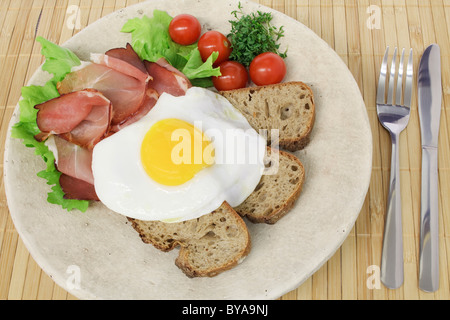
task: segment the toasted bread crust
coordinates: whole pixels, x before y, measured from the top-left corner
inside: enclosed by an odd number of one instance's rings
[[[156,248],[166,252],[180,246],[179,254],[175,261],[176,266],[180,268],[188,277],[211,277],[230,269],[237,265],[244,257],[248,255],[251,249],[251,239],[246,225],[244,221],[228,203],[224,202],[219,208],[211,213],[189,221],[170,224],[158,221],[152,221],[148,222],[130,218],[128,219],[144,243],[151,244]],[[224,261],[220,264],[208,261],[209,252],[216,257]],[[228,237],[225,230],[232,229],[236,237],[232,235]],[[223,226],[219,225],[223,222]]]
[[[280,148],[293,152],[300,150],[306,147],[310,140],[310,135],[313,129],[315,121],[315,103],[313,91],[309,86],[302,82],[298,81],[293,81],[278,84],[254,87],[250,87],[227,91],[222,91],[219,93],[229,100],[246,118],[255,130],[264,129],[279,129],[280,133],[279,144]],[[275,115],[269,112],[270,109],[277,109],[281,103],[295,105],[299,103],[307,105],[307,111],[303,119],[293,118],[289,115],[286,119],[278,120],[279,114]],[[296,131],[287,134],[284,127],[301,127],[302,134],[298,135]],[[292,94],[298,91],[305,92],[300,95],[305,101]],[[270,102],[274,95],[280,94],[279,99],[273,103]],[[268,136],[268,145],[272,141]],[[262,99],[265,103],[258,101]]]
[[[301,193],[305,178],[305,170],[303,165],[297,157],[285,151],[279,150],[280,163],[286,164],[291,167],[296,166],[295,170],[296,176],[290,177],[289,173],[283,172],[282,176],[280,172],[273,176],[263,176],[258,187],[255,190],[243,203],[235,208],[236,212],[245,217],[253,223],[261,223],[274,224],[287,214],[295,204]],[[262,195],[271,193],[276,186],[270,184],[273,179],[285,189],[292,184],[294,189],[286,194],[280,193],[276,203],[264,203],[264,200],[260,200]],[[262,202],[264,206],[259,206]]]
[[[247,227],[245,223],[242,219],[236,219],[240,229],[245,230],[246,234],[247,242],[246,240],[247,245],[235,255],[234,259],[230,260],[226,263],[217,268],[211,268],[206,271],[200,271],[194,266],[190,262],[190,257],[191,252],[188,247],[182,246],[180,250],[179,254],[174,263],[190,278],[199,277],[213,277],[225,271],[229,270],[233,268],[237,265],[250,253],[251,249],[251,238]],[[227,210],[233,211],[238,218],[239,216],[229,204],[225,203]]]

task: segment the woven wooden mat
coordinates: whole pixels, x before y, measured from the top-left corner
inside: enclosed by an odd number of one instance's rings
[[[354,227],[344,244],[326,264],[297,289],[281,297],[282,300],[293,299],[331,300],[338,299],[434,299],[450,300],[450,137],[450,0],[261,0],[260,3],[273,8],[298,20],[313,30],[333,47],[347,65],[358,83],[366,104],[374,139],[372,179],[366,200]],[[431,43],[437,43],[441,46],[442,63],[443,98],[439,147],[439,173],[440,289],[434,293],[426,293],[418,289],[418,265],[420,214],[420,172],[421,164],[420,131],[417,107],[417,96],[414,90],[411,118],[407,129],[402,133],[400,162],[402,191],[405,274],[404,286],[396,290],[389,290],[377,282],[377,272],[380,262],[390,167],[390,137],[378,122],[375,105],[376,87],[381,60],[387,45],[414,49],[416,71],[423,49]],[[43,61],[39,45],[35,41],[35,36],[40,35],[56,43],[62,43],[86,26],[111,12],[141,1],[121,0],[0,0],[0,112],[2,161],[1,166],[3,171],[3,149],[8,123],[20,96],[20,89]],[[29,254],[13,225],[7,206],[2,178],[0,196],[0,299],[76,299],[51,281]],[[77,7],[81,14],[79,20],[73,19]]]

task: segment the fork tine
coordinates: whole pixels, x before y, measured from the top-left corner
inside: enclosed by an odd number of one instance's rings
[[[411,107],[412,92],[413,82],[413,49],[410,49],[409,59],[407,67],[406,80],[404,98],[404,104],[407,108]]]
[[[396,105],[401,105],[402,95],[403,85],[402,81],[403,83],[404,64],[404,60],[405,48],[403,48],[401,57],[399,65],[399,69],[397,82],[396,97]]]
[[[387,63],[389,50],[389,46],[388,46],[385,53],[381,67],[378,86],[377,93],[377,98],[376,103],[379,104],[383,104],[385,103],[385,99],[386,87],[385,89],[386,84],[387,68]]]
[[[392,59],[391,68],[389,80],[389,86],[388,93],[387,104],[394,104],[394,88],[395,82],[396,66],[397,48],[395,48],[393,57]]]

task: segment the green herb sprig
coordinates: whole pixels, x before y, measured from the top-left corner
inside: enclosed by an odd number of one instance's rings
[[[256,13],[244,14],[240,2],[237,10],[230,12],[236,20],[230,20],[231,30],[227,36],[231,42],[233,51],[230,56],[230,60],[237,61],[248,67],[254,58],[258,55],[264,52],[273,52],[279,55],[283,58],[287,58],[287,50],[284,52],[279,52],[280,45],[278,42],[284,35],[284,30],[282,26],[278,28],[270,24],[273,17],[271,13],[257,11]]]

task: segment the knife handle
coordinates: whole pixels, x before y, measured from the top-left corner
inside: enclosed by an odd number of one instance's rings
[[[384,285],[391,289],[395,289],[401,286],[403,282],[403,247],[402,224],[401,202],[400,183],[399,147],[399,135],[391,133],[392,146],[391,161],[390,184],[384,234],[382,254],[381,265],[381,273],[380,278]]]
[[[438,209],[438,151],[436,147],[422,147],[422,165],[421,198],[421,221],[420,244],[419,277],[419,288],[428,292],[433,292],[437,290],[439,286],[439,264]]]

